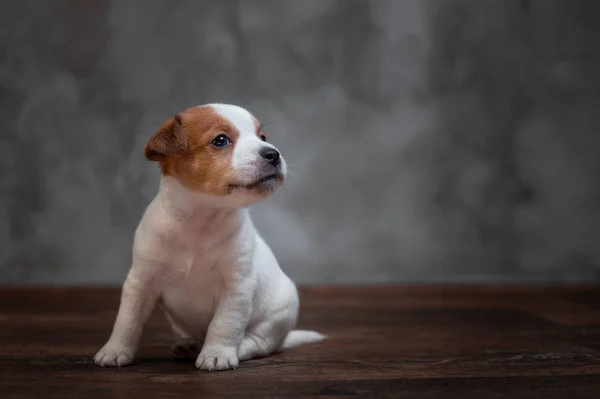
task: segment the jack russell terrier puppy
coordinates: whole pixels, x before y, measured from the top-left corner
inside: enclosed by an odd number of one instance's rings
[[[286,162],[274,146],[266,142],[266,135],[257,119],[245,109],[232,105],[210,104],[185,110],[163,124],[145,146],[145,157],[160,164],[162,176],[159,192],[147,208],[135,233],[132,265],[123,286],[119,311],[109,340],[93,358],[99,366],[124,366],[132,363],[145,324],[157,305],[163,310],[175,336],[174,353],[180,356],[197,355],[195,366],[203,370],[235,369],[241,361],[264,356],[301,344],[321,341],[325,336],[313,331],[294,330],[299,310],[299,299],[295,285],[281,269],[270,248],[255,229],[248,211],[248,206],[270,195],[282,184],[287,172]]]

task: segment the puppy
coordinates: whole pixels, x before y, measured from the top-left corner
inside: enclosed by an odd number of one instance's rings
[[[270,195],[283,183],[287,172],[286,162],[276,148],[269,143],[260,123],[247,110],[233,105],[211,104],[185,110],[164,123],[145,146],[145,157],[160,164],[162,176],[159,192],[147,208],[135,233],[132,265],[123,287],[119,311],[110,338],[95,356],[94,361],[101,366],[125,366],[133,362],[143,328],[157,304],[163,310],[175,336],[174,353],[182,356],[197,355],[196,367],[203,370],[235,369],[241,361],[263,356],[304,343],[318,342],[326,337],[316,332],[294,330],[299,310],[299,300],[295,284],[284,274],[270,248],[254,228],[247,206]]]

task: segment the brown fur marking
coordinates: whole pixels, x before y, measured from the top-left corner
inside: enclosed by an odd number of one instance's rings
[[[172,120],[166,121],[152,137],[146,147],[146,155],[150,160],[160,162],[162,174],[175,177],[190,189],[213,195],[226,195],[230,184],[234,181],[235,177],[231,166],[233,150],[239,135],[237,129],[225,118],[220,115],[210,106],[202,106],[188,109],[180,113]],[[220,134],[226,134],[232,143],[223,148],[216,148],[210,143]],[[185,146],[182,151],[182,136],[185,141]]]

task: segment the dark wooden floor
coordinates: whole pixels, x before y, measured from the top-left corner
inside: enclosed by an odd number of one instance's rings
[[[532,398],[600,398],[600,288],[483,287],[397,286],[364,288],[303,288],[300,327],[319,330],[330,336],[327,342],[300,347],[268,358],[245,362],[235,371],[209,373],[196,370],[192,362],[177,361],[170,355],[170,333],[160,313],[155,316],[146,330],[136,364],[121,369],[99,368],[90,359],[108,337],[118,306],[119,290],[103,288],[33,289],[0,288],[0,398],[102,397],[111,398],[194,396],[199,397],[228,396],[234,398],[292,396],[351,397]]]

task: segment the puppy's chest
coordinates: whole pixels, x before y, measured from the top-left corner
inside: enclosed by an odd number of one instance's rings
[[[210,319],[227,281],[236,276],[240,269],[239,254],[239,231],[237,219],[210,215],[200,219],[177,220],[155,210],[144,222],[138,232],[134,249],[137,255],[146,260],[150,260],[155,266],[151,268],[154,289],[159,293],[160,305],[174,320],[183,325],[190,323],[189,329],[197,330],[203,323]]]
[[[170,252],[168,256],[169,260],[155,278],[155,283],[160,294],[161,305],[173,318],[183,322],[209,320],[222,293],[225,283],[237,269],[233,249],[230,241],[215,237],[206,237],[202,240],[183,234],[179,234],[171,238],[166,246]]]
[[[205,314],[212,314],[223,289],[224,283],[224,279],[216,268],[204,270],[201,272],[194,270],[187,272],[183,270],[164,275],[160,280],[160,300],[162,307],[175,317],[186,319],[196,319],[201,318]]]
[[[161,307],[175,320],[181,325],[191,330],[201,329],[203,325],[209,322],[223,291],[227,277],[226,273],[230,273],[230,266],[224,258],[216,256],[211,253],[200,252],[192,252],[178,257],[178,261],[171,264],[155,279],[160,296]]]
[[[168,260],[156,277],[155,281],[159,286],[159,291],[165,294],[170,291],[179,292],[187,296],[194,294],[198,295],[215,291],[222,286],[222,282],[232,273],[235,267],[235,263],[231,254],[232,250],[229,245],[218,245],[209,239],[201,242],[179,239],[169,245],[169,251]]]

